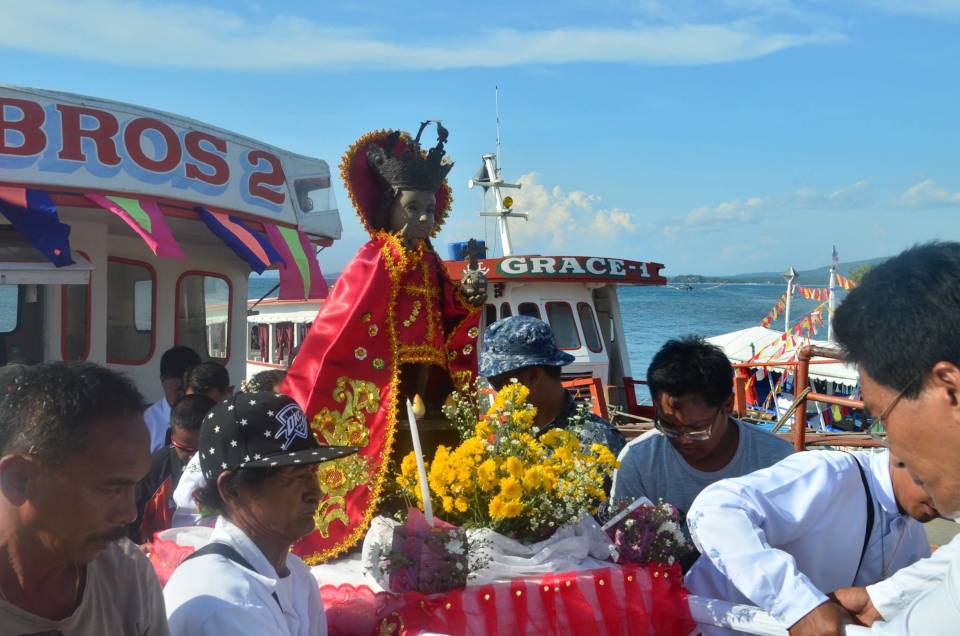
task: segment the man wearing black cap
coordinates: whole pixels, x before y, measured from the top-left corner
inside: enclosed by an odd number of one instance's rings
[[[589,412],[580,413],[573,397],[563,386],[561,380],[561,368],[573,362],[575,358],[557,347],[555,336],[548,324],[536,318],[521,315],[503,319],[490,325],[485,332],[480,355],[479,372],[497,391],[513,379],[529,388],[529,403],[537,408],[536,426],[542,433],[552,428],[568,429],[577,435],[582,444],[601,443],[616,455],[626,444],[622,434],[606,420]]]
[[[270,392],[240,393],[214,407],[202,423],[200,435],[200,465],[206,484],[197,494],[199,504],[220,514],[209,543],[185,561],[174,573],[164,591],[171,635],[233,635],[322,636],[327,632],[318,585],[301,559],[290,553],[291,545],[314,529],[314,517],[321,495],[315,472],[316,464],[353,454],[356,448],[319,446],[303,412],[291,398]]]

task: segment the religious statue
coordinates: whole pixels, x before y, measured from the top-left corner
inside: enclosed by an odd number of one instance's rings
[[[438,142],[429,151],[421,149],[420,138],[429,122],[423,122],[414,138],[402,131],[375,131],[363,136],[347,150],[341,163],[341,174],[359,219],[371,237],[342,272],[319,312],[287,376],[283,389],[302,406],[320,443],[360,447],[357,455],[323,465],[317,473],[324,496],[316,515],[317,530],[293,547],[310,564],[327,561],[358,543],[365,534],[388,479],[387,470],[399,421],[406,421],[406,400],[422,395],[427,413],[436,413],[450,392],[471,382],[475,376],[480,310],[486,298],[486,278],[477,267],[468,267],[459,285],[450,279],[441,260],[430,243],[447,217],[452,198],[446,177],[453,164],[444,154],[448,132],[437,122]]]

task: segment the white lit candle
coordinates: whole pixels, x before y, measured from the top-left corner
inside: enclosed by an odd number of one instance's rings
[[[425,518],[428,524],[432,527],[434,526],[434,520],[427,476],[416,419],[411,401],[407,398],[406,405],[411,436],[418,470],[421,492],[423,500],[423,509]]]

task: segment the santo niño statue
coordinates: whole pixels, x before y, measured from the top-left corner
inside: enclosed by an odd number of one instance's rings
[[[324,495],[316,516],[317,530],[294,546],[294,551],[311,564],[326,561],[354,546],[364,537],[388,479],[387,470],[399,421],[406,421],[405,399],[423,395],[428,412],[436,412],[451,391],[472,381],[476,370],[476,347],[480,310],[486,296],[486,280],[481,271],[467,270],[460,286],[450,280],[430,241],[447,217],[452,197],[446,177],[452,165],[443,151],[448,132],[437,122],[438,144],[427,151],[420,148],[420,137],[429,122],[424,122],[414,138],[402,131],[376,131],[365,135],[348,149],[341,163],[341,174],[361,222],[371,237],[342,272],[314,322],[288,374],[283,389],[302,406],[320,443],[360,447],[357,455],[323,465],[317,473]]]

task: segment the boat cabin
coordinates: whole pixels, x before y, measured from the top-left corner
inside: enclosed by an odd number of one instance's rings
[[[548,322],[555,334],[559,348],[574,356],[575,361],[563,369],[563,380],[598,378],[602,383],[606,401],[632,411],[636,400],[627,393],[633,391],[632,376],[616,288],[622,285],[663,285],[667,282],[660,274],[663,264],[603,257],[567,256],[505,256],[507,257],[478,260],[478,266],[486,272],[488,283],[488,296],[481,323],[483,328],[495,321],[513,315],[528,315]],[[446,261],[448,272],[454,280],[460,280],[467,261]]]
[[[305,338],[322,303],[318,301],[286,301],[275,298],[269,298],[264,300],[250,300],[247,312],[247,326],[248,334],[246,364],[246,375],[248,379],[260,371],[276,369],[286,369],[291,361],[291,356],[299,347]]]
[[[134,106],[70,94],[0,85],[0,364],[91,360],[129,374],[149,400],[160,399],[159,366],[163,352],[174,345],[188,345],[204,359],[223,363],[237,382],[245,377],[249,331],[247,327],[247,293],[251,264],[240,255],[242,250],[263,254],[262,234],[284,236],[301,232],[310,257],[340,237],[341,227],[326,161],[300,156],[187,118]],[[221,221],[218,234],[201,214],[200,206]],[[52,262],[68,251],[75,263]],[[51,248],[58,231],[61,241]]]

